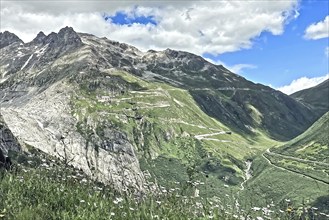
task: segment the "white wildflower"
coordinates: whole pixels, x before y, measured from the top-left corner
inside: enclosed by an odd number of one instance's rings
[[[253,207],[252,210],[254,211],[258,211],[262,208],[257,207]]]

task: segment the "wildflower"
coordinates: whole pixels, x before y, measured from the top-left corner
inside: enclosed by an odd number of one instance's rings
[[[160,205],[161,203],[161,201],[156,201],[156,203]]]
[[[85,203],[85,200],[80,200],[80,203]]]
[[[113,212],[111,212],[110,215],[113,216],[116,214]]]
[[[257,207],[253,207],[252,210],[254,211],[258,211],[262,208]]]
[[[199,190],[197,189],[195,189],[194,197],[199,197]]]
[[[132,211],[136,210],[135,209],[130,207],[129,209]]]
[[[202,205],[200,202],[196,202],[196,206],[199,207],[203,206]]]
[[[116,204],[120,203],[124,200],[120,197],[117,197],[119,198],[115,198],[117,199],[113,201],[115,205]]]

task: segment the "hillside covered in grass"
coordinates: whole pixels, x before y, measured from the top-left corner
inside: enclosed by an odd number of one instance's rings
[[[329,79],[328,79],[323,82],[313,87],[296,92],[290,95],[290,96],[303,103],[307,105],[320,115],[322,115],[328,111],[329,109]]]
[[[287,155],[295,156],[301,158],[321,162],[329,163],[329,137],[328,133],[329,129],[329,112],[327,112],[308,129],[302,134],[280,147],[274,150],[275,152]]]
[[[240,199],[231,194],[223,194],[208,198],[203,198],[194,193],[202,183],[180,182],[182,183],[172,182],[171,187],[161,187],[148,193],[132,193],[132,191],[120,192],[114,190],[110,187],[89,179],[84,173],[69,166],[36,150],[31,148],[29,154],[17,154],[12,151],[11,155],[15,162],[10,172],[0,169],[0,219],[34,220],[77,219],[83,220],[136,219],[140,220],[157,219],[176,220],[199,219],[221,219],[225,220],[242,219],[285,219],[296,220],[301,218],[308,219],[323,219],[327,216],[310,203],[300,204],[292,204],[286,201],[279,203],[268,202],[262,200],[258,201],[258,205],[248,206],[240,204]],[[147,187],[153,188],[156,183],[150,183]]]

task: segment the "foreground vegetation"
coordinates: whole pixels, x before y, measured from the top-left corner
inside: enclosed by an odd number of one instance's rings
[[[244,208],[233,195],[224,195],[207,199],[190,194],[191,189],[196,189],[196,183],[176,183],[170,188],[159,187],[151,194],[136,192],[118,192],[108,187],[89,179],[79,171],[59,163],[52,159],[48,160],[43,158],[25,157],[18,156],[21,165],[16,165],[11,172],[0,170],[0,219],[89,219],[187,219],[297,219],[301,216],[305,219],[320,219],[326,217],[324,213],[319,213],[316,208],[306,207],[302,209],[295,209],[287,203],[279,206],[272,203],[261,207]]]

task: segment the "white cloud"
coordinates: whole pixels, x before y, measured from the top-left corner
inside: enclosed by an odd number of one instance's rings
[[[317,23],[314,23],[307,27],[305,31],[304,37],[307,39],[311,39],[314,40],[329,37],[329,15],[327,16],[326,16],[324,20]]]
[[[274,2],[268,1],[181,1],[174,2],[144,1],[66,1],[1,1],[1,31],[7,30],[16,34],[26,42],[32,40],[40,30],[47,34],[52,31],[56,31],[65,26],[72,26],[76,31],[89,33],[99,36],[131,44],[143,50],[154,49],[162,50],[168,48],[192,52],[200,55],[204,53],[220,54],[225,52],[229,52],[251,47],[254,39],[265,31],[278,35],[283,34],[284,26],[290,19],[294,19],[298,14],[297,10],[298,0],[291,0]],[[131,16],[153,16],[158,25],[147,24],[119,25],[103,20],[103,14],[113,15],[118,11],[123,11]]]
[[[306,77],[302,77],[298,79],[294,80],[288,85],[278,88],[276,89],[278,90],[289,95],[295,92],[305,89],[315,86],[320,83],[324,81],[329,78],[329,74],[326,74],[325,76],[310,78]]]
[[[256,69],[257,67],[256,65],[250,64],[236,64],[236,65],[229,67],[230,71],[235,72],[233,73],[241,74],[243,73],[243,69]]]

